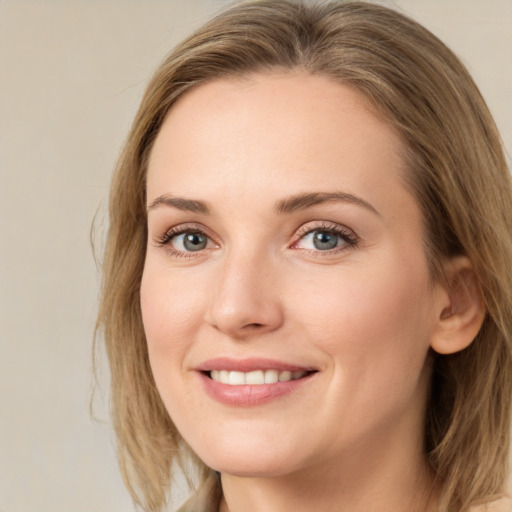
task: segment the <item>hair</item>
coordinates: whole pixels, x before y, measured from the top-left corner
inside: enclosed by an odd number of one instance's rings
[[[475,270],[487,311],[483,325],[474,342],[466,350],[450,355],[434,354],[432,382],[426,417],[425,448],[430,464],[442,484],[441,509],[465,511],[472,505],[493,500],[503,492],[508,466],[512,371],[511,335],[512,331],[512,187],[498,130],[478,89],[460,60],[434,35],[414,21],[394,10],[364,2],[329,1],[316,3],[287,0],[242,1],[224,11],[183,42],[163,62],[148,85],[119,161],[111,184],[108,233],[103,264],[102,294],[96,330],[104,338],[111,371],[111,408],[121,470],[135,503],[146,511],[160,511],[166,502],[175,465],[183,469],[190,459],[202,478],[211,471],[187,447],[166,411],[153,380],[141,316],[140,289],[147,240],[146,213],[146,171],[151,148],[166,115],[178,99],[193,88],[212,81],[289,70],[324,76],[357,89],[400,135],[407,172],[405,178],[423,213],[425,249],[433,281],[443,280],[442,262],[455,255],[467,255]]]

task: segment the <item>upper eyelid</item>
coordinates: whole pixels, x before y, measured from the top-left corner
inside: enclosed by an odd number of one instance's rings
[[[304,231],[306,232],[310,230],[319,229],[337,229],[335,228],[345,229],[348,231],[352,231],[351,229],[344,225],[337,222],[330,221],[326,220],[314,220],[303,223],[300,227],[296,229],[296,232],[300,232]]]
[[[355,231],[345,225],[336,222],[328,221],[322,221],[311,221],[304,224],[295,231],[295,235],[299,238],[313,231],[318,230],[335,231],[342,232],[355,238],[359,238]],[[318,224],[314,223],[318,222]]]
[[[166,245],[173,237],[181,235],[187,232],[199,232],[205,235],[217,245],[216,236],[212,236],[211,231],[202,224],[194,222],[186,222],[184,223],[180,223],[157,232],[152,237],[157,246]]]
[[[191,222],[187,222],[183,223],[180,223],[170,227],[165,230],[165,235],[170,233],[174,235],[178,235],[189,231],[194,233],[194,231],[203,233],[211,238],[212,231],[201,223]]]

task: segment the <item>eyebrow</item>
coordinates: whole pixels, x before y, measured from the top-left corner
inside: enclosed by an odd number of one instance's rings
[[[290,197],[276,202],[274,206],[274,211],[278,214],[289,214],[297,211],[301,211],[321,203],[332,201],[340,201],[350,203],[364,208],[381,217],[379,212],[368,202],[361,198],[352,194],[343,192],[314,192],[295,195]],[[147,208],[148,212],[162,205],[173,207],[180,210],[209,215],[211,211],[206,202],[199,200],[195,200],[179,197],[175,197],[169,194],[165,194],[156,198]]]
[[[210,215],[210,210],[208,207],[206,202],[198,200],[193,200],[179,197],[175,197],[168,194],[165,194],[158,197],[148,206],[147,210],[148,212],[162,205],[170,206],[183,211],[187,211],[206,215]]]
[[[340,201],[350,203],[364,208],[370,211],[380,217],[381,215],[370,203],[359,197],[346,192],[332,192],[326,193],[318,192],[316,193],[306,193],[292,196],[286,199],[278,201],[275,206],[275,211],[280,214],[287,214],[303,210],[318,204],[330,201]]]

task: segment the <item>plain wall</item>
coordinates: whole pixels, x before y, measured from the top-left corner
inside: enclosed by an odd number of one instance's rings
[[[0,325],[2,333],[0,355],[0,512],[112,512],[133,510],[116,465],[114,443],[108,416],[107,363],[100,364],[100,390],[96,392],[95,409],[100,422],[93,422],[88,414],[92,384],[91,344],[98,292],[99,275],[92,256],[89,234],[95,212],[103,219],[111,172],[147,80],[153,70],[173,45],[227,2],[216,0],[1,0],[0,9]],[[487,100],[502,133],[509,156],[512,152],[512,0],[402,0],[383,4],[398,6],[440,36],[467,64]]]

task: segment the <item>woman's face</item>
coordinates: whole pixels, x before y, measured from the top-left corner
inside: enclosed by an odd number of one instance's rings
[[[240,475],[283,475],[367,454],[417,450],[421,444],[425,404],[430,374],[426,357],[439,314],[437,287],[430,281],[422,241],[422,223],[418,204],[404,185],[399,138],[387,124],[373,115],[359,92],[323,77],[295,73],[258,75],[246,80],[217,81],[191,90],[171,109],[157,138],[150,159],[147,184],[149,236],[141,293],[142,312],[152,370],[159,392],[174,423],[190,446],[208,465],[220,471]]]

